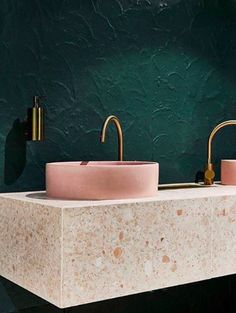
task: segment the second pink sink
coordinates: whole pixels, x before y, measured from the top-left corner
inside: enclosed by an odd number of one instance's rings
[[[79,162],[62,162],[48,163],[46,166],[46,189],[48,197],[63,199],[80,200],[124,199],[131,198],[151,197],[157,195],[159,172],[159,163],[149,162],[128,161],[124,162],[110,161],[106,161],[94,162],[96,161],[83,162],[77,161]]]
[[[228,159],[230,160],[221,160],[221,183],[224,185],[236,185],[236,160],[232,160]]]

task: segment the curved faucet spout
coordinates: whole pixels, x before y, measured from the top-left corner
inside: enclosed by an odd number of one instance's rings
[[[217,125],[212,131],[208,139],[207,158],[207,163],[204,174],[204,183],[207,185],[212,185],[214,182],[215,174],[213,165],[212,160],[212,141],[217,132],[225,126],[236,125],[236,120],[227,120],[229,121],[225,121]]]
[[[115,125],[117,130],[118,140],[118,159],[119,161],[123,161],[123,152],[124,150],[123,145],[124,147],[123,140],[123,134],[121,124],[119,120],[116,116],[112,115],[110,116],[108,116],[104,123],[102,127],[101,134],[101,143],[105,143],[106,135],[107,128],[110,122],[114,122]]]

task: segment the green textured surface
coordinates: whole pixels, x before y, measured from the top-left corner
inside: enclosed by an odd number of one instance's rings
[[[35,190],[44,188],[44,166],[46,162],[60,160],[96,160],[113,159],[118,155],[114,127],[110,131],[106,145],[99,144],[99,132],[106,115],[115,114],[121,119],[124,130],[125,146],[125,160],[154,160],[159,162],[161,183],[193,181],[197,171],[203,168],[206,157],[206,140],[211,129],[218,123],[226,119],[236,118],[236,38],[235,34],[236,20],[236,6],[233,0],[57,0],[1,0],[0,5],[0,161],[0,191]],[[23,138],[22,122],[31,103],[31,95],[42,94],[49,96],[46,105],[46,141],[42,143],[26,143]],[[236,129],[228,128],[220,133],[214,143],[214,157],[218,166],[220,158],[236,157]],[[2,283],[0,299],[5,299],[1,307],[2,313],[32,305],[32,301],[26,292],[21,305],[18,301],[15,306],[11,288]],[[163,312],[165,305],[162,299],[152,312]],[[181,312],[182,303],[177,301],[176,312]],[[204,312],[197,308],[188,312]],[[127,304],[130,312],[140,312],[133,309]],[[109,312],[112,308],[104,306],[104,311]],[[158,292],[153,295],[158,302]]]
[[[0,4],[0,95],[0,139],[1,143],[0,170],[5,175],[1,176],[0,186],[2,191],[15,190],[40,189],[44,187],[44,162],[59,160],[95,160],[116,158],[116,138],[114,130],[110,132],[110,138],[104,146],[99,143],[99,132],[103,121],[108,114],[116,114],[122,120],[125,140],[125,160],[154,160],[160,162],[161,174],[161,182],[171,182],[192,181],[197,171],[203,168],[206,157],[206,140],[211,129],[220,121],[235,117],[236,81],[235,41],[236,12],[233,2],[207,0],[203,1],[176,0],[168,1],[134,1],[130,0],[70,1],[57,0],[45,1],[16,1],[2,0]],[[46,134],[47,140],[43,143],[24,143],[19,134],[27,107],[31,105],[31,95],[44,94],[48,96],[46,107]],[[215,159],[235,156],[235,149],[231,149],[236,142],[236,137],[231,129],[222,131],[214,151]]]

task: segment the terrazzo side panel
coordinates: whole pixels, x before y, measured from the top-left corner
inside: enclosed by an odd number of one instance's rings
[[[32,203],[2,198],[0,202],[0,272],[2,276],[12,281],[35,294],[56,305],[60,306],[61,287],[61,209],[49,207]]]
[[[227,275],[234,274],[236,273],[236,201],[235,197],[228,197],[228,196],[220,199],[217,209],[213,211],[213,215],[212,217],[213,221],[212,244],[212,276],[215,277]]]

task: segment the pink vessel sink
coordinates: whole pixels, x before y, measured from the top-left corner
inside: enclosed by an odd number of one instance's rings
[[[236,160],[221,160],[221,183],[224,185],[236,185]]]
[[[46,190],[48,197],[63,199],[80,200],[124,199],[131,198],[149,197],[157,195],[159,172],[159,163],[149,162],[127,161],[126,162],[104,161],[97,162],[93,161],[85,162],[77,161],[79,162],[63,162],[47,163],[46,168]]]

